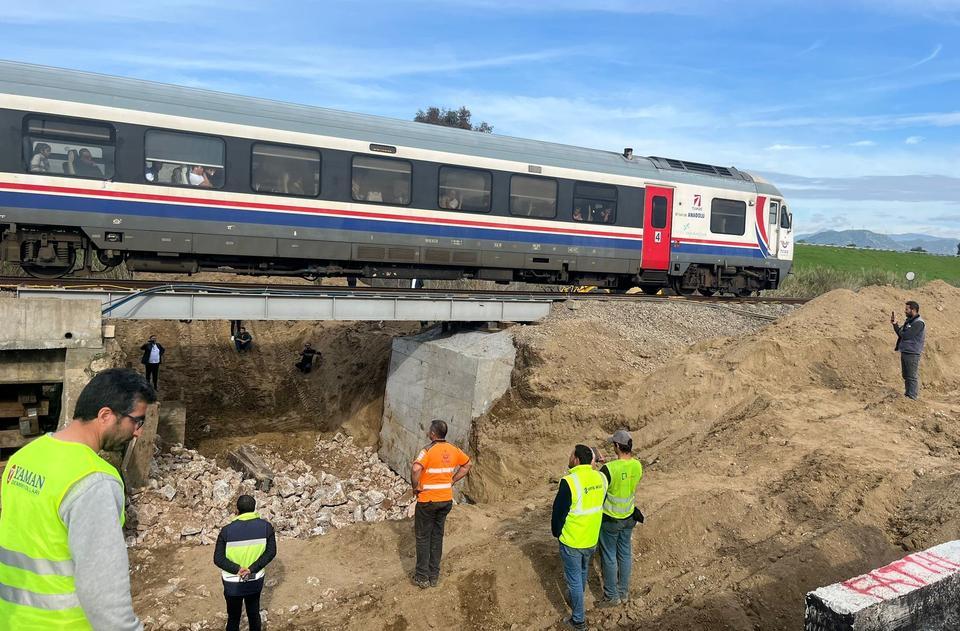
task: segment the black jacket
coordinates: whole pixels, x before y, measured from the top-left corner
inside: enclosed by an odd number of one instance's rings
[[[260,518],[246,520],[235,520],[221,529],[216,544],[214,554],[214,562],[217,567],[230,574],[236,574],[242,568],[234,562],[227,559],[226,554],[227,543],[266,538],[266,548],[262,555],[250,565],[249,570],[254,576],[268,565],[276,555],[276,544],[274,528],[268,521]],[[265,581],[261,579],[238,582],[231,582],[223,581],[225,594],[232,597],[250,595],[262,590]]]
[[[139,348],[144,352],[141,358],[141,363],[145,365],[149,363],[151,343],[147,342]],[[159,351],[160,363],[162,363],[163,357],[165,350],[163,346],[156,342],[152,344],[154,344],[158,347]]]

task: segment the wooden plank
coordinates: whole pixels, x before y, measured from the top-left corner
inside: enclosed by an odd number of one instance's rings
[[[16,448],[21,447],[29,442],[32,438],[27,438],[22,435],[18,429],[0,431],[0,448]]]
[[[25,415],[23,404],[17,401],[0,401],[0,418],[11,418],[15,417],[18,418]]]

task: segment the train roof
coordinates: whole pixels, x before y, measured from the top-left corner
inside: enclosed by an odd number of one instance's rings
[[[778,195],[776,187],[732,167],[721,167],[673,159],[636,156],[629,160],[619,153],[534,140],[524,139],[323,108],[229,94],[208,90],[9,61],[0,61],[0,92],[243,125],[344,138],[369,142],[521,162],[531,164],[680,182],[739,190],[749,190]]]

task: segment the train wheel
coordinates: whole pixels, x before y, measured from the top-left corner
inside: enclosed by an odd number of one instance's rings
[[[736,295],[739,297],[749,297],[753,295],[754,291],[749,289],[743,288],[736,290]]]
[[[357,287],[357,278],[353,276],[349,276],[351,277],[347,277],[347,286],[353,288]]]
[[[62,242],[52,244],[54,256],[51,256],[47,264],[39,264],[29,260],[22,260],[20,264],[22,270],[29,275],[36,278],[49,279],[60,278],[69,274],[74,270],[77,262],[77,250],[72,244]],[[25,244],[22,253],[33,253],[33,244]]]
[[[716,290],[711,288],[698,288],[698,292],[702,295],[708,297],[713,296],[716,292]]]
[[[690,295],[696,290],[693,288],[682,287],[682,278],[675,278],[671,280],[671,285],[674,291],[677,295],[686,296]]]

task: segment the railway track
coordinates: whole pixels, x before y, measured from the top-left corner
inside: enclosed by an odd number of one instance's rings
[[[345,295],[397,297],[459,297],[480,299],[494,297],[498,299],[537,300],[561,301],[565,300],[638,301],[662,302],[667,301],[684,301],[732,305],[776,303],[783,304],[803,304],[809,300],[805,298],[762,296],[707,296],[697,295],[681,296],[649,295],[638,293],[575,292],[499,290],[494,291],[465,289],[354,287],[278,283],[200,282],[71,278],[52,279],[48,280],[29,277],[0,277],[0,291],[15,291],[20,288],[58,288],[81,291],[85,289],[102,289],[122,291],[180,291],[241,294],[250,293]]]

